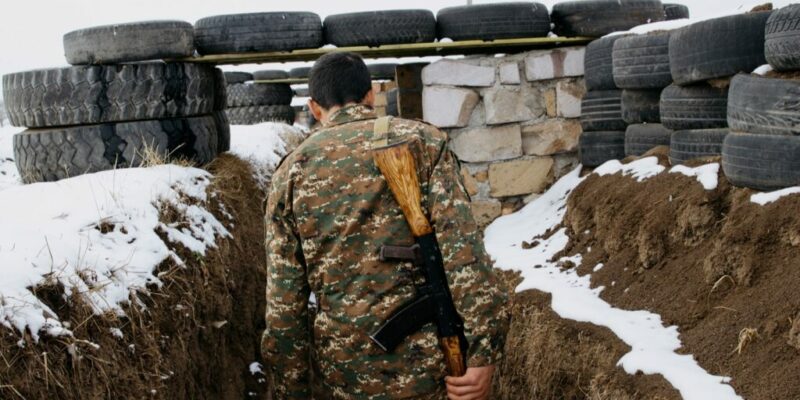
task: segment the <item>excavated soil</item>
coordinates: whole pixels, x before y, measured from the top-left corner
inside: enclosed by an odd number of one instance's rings
[[[606,287],[601,297],[616,307],[632,310],[646,309],[660,314],[666,324],[679,326],[684,347],[681,352],[693,354],[703,368],[714,374],[729,376],[738,394],[749,400],[800,398],[800,381],[797,376],[800,366],[800,259],[800,195],[788,196],[763,207],[750,201],[751,190],[733,187],[720,173],[718,188],[707,192],[695,179],[676,173],[663,173],[642,183],[621,174],[610,176],[591,175],[570,195],[565,221],[571,241],[565,254],[581,254],[585,256],[578,272],[592,275],[593,285]],[[600,262],[605,265],[599,272],[591,272]],[[663,154],[658,154],[662,165],[668,165]]]
[[[226,226],[234,237],[218,241],[219,248],[202,257],[182,248],[176,251],[187,264],[184,268],[169,261],[158,267],[163,288],[153,287],[148,295],[138,294],[136,301],[141,301],[146,307],[131,306],[126,309],[127,317],[92,315],[92,311],[75,296],[65,301],[61,287],[36,287],[37,295],[55,310],[63,321],[69,321],[74,338],[44,338],[37,344],[26,337],[21,347],[19,333],[3,330],[0,337],[0,399],[224,399],[265,398],[266,385],[261,377],[251,375],[248,366],[260,359],[258,332],[263,331],[263,290],[265,283],[263,240],[240,240],[244,238],[263,238],[263,193],[258,189],[249,164],[232,156],[224,155],[208,168],[215,176],[212,188],[216,196],[210,209]],[[182,217],[173,210],[165,209],[162,213],[162,222],[180,221]],[[124,337],[118,339],[109,333],[111,328],[120,328]],[[222,210],[221,205],[233,216],[232,221]]]

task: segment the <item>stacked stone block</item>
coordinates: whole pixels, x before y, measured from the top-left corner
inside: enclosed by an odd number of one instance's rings
[[[573,47],[550,50],[541,50],[502,57],[491,56],[441,60],[426,67],[422,73],[424,119],[449,133],[451,140],[451,149],[462,163],[462,178],[473,202],[473,214],[483,227],[498,217],[515,211],[541,194],[555,181],[578,163],[576,150],[580,133],[581,99],[585,93],[584,76],[584,47]]]

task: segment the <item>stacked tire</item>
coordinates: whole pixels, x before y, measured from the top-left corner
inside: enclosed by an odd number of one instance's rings
[[[3,94],[11,125],[30,128],[14,136],[14,150],[17,166],[25,182],[53,181],[87,173],[119,168],[140,166],[152,161],[182,159],[201,165],[212,161],[220,151],[226,151],[229,143],[229,127],[223,111],[225,106],[224,77],[221,71],[206,65],[149,61],[155,59],[187,56],[194,53],[193,26],[182,21],[157,21],[95,27],[68,33],[64,38],[65,54],[72,67],[36,70],[10,74],[3,76]]]
[[[621,159],[625,157],[625,130],[627,125],[622,116],[622,92],[615,84],[613,74],[613,63],[612,56],[614,43],[625,36],[609,36],[592,42],[587,46],[584,62],[587,93],[582,100],[581,123],[583,130],[579,138],[579,155],[582,165],[589,167],[595,167],[614,159]]]
[[[704,21],[676,30],[671,36],[669,46],[670,69],[675,85],[670,86],[662,93],[661,104],[662,123],[668,128],[676,130],[671,143],[671,160],[673,164],[683,163],[695,158],[721,155],[724,140],[728,135],[729,78],[741,72],[749,72],[765,63],[764,46],[765,27],[771,12],[754,12]]]
[[[668,51],[670,35],[669,30],[643,35],[631,35],[615,41],[612,52],[613,78],[616,86],[622,89],[622,118],[628,125],[625,135],[625,156],[640,156],[658,146],[669,146],[673,132],[661,124],[660,103],[662,91],[672,83]]]
[[[551,19],[555,26],[554,32],[560,36],[572,36],[601,37],[613,32],[626,31],[636,26],[665,20],[666,16],[664,6],[660,0],[578,0],[562,2],[554,5],[551,15]]]
[[[254,81],[246,81],[234,83],[229,82],[226,89],[227,95],[227,100],[225,112],[230,123],[234,125],[253,125],[266,122],[278,122],[293,124],[295,119],[295,112],[291,105],[294,93],[290,85],[285,83],[258,83],[258,81],[278,80],[288,78],[288,74],[284,71],[265,70],[256,72],[252,74]]]
[[[725,174],[734,185],[761,190],[773,190],[800,185],[800,96],[800,83],[794,78],[800,70],[800,5],[792,5],[773,12],[765,24],[765,58],[776,72],[765,76],[739,74],[731,81],[727,118],[732,133],[726,138],[722,149],[723,159],[722,164]]]

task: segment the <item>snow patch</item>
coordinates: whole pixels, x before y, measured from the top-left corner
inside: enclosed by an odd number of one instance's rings
[[[63,287],[65,295],[78,294],[98,314],[106,312],[123,313],[122,305],[129,303],[133,293],[147,291],[147,284],[161,285],[153,270],[168,258],[181,261],[156,232],[160,229],[166,231],[170,242],[178,243],[201,255],[215,246],[216,237],[230,235],[224,226],[203,207],[207,201],[206,191],[211,181],[208,173],[199,169],[165,165],[151,168],[123,169],[86,175],[56,182],[9,187],[0,192],[0,257],[3,261],[3,278],[0,282],[0,324],[21,332],[28,330],[35,341],[43,332],[52,336],[70,335],[69,331],[50,308],[36,297],[28,288],[44,285]],[[181,224],[165,225],[159,221],[160,211],[167,206],[172,207],[181,217]]]
[[[645,24],[634,27],[627,31],[621,31],[610,33],[604,37],[608,37],[622,35],[640,35],[654,32],[675,30],[692,24],[701,21],[700,19],[675,19],[677,20],[663,21]]]
[[[787,196],[800,193],[800,187],[792,187],[772,192],[761,193],[753,194],[751,197],[751,202],[764,206],[777,201],[781,198]]]
[[[658,157],[647,157],[623,165],[619,160],[612,160],[607,162],[594,170],[594,173],[601,176],[613,175],[621,172],[625,176],[631,176],[640,182],[653,177],[663,172],[666,168],[658,163]]]
[[[759,67],[753,71],[753,74],[764,76],[768,73],[773,71],[774,70],[772,66],[768,64],[766,64]]]
[[[527,250],[520,245],[522,241],[540,237],[563,222],[568,195],[583,181],[578,168],[559,180],[550,190],[518,212],[498,219],[485,230],[486,249],[495,261],[496,269],[521,271],[524,281],[517,287],[518,291],[534,289],[552,294],[552,308],[560,317],[607,327],[633,349],[617,363],[629,373],[662,374],[687,400],[716,399],[741,399],[728,383],[731,379],[712,375],[700,367],[691,355],[682,355],[675,352],[682,347],[677,327],[665,327],[659,315],[646,311],[628,311],[615,308],[600,298],[603,288],[592,288],[590,276],[579,276],[575,269],[563,271],[558,267],[559,262],[569,260],[580,265],[581,255],[553,261],[554,256],[565,248],[569,239],[563,227],[546,239],[542,239],[537,246]],[[621,172],[636,176],[652,176],[658,161],[638,160],[638,166],[626,168],[611,161],[598,169],[607,174]]]
[[[251,375],[255,375],[259,374],[264,375],[262,363],[261,365],[259,362],[254,362],[250,364],[248,368]]]
[[[306,135],[300,129],[281,123],[268,122],[255,125],[231,125],[231,145],[230,152],[249,162],[253,165],[256,180],[265,188],[268,184],[272,175],[283,157],[291,150],[290,142],[296,141]]]
[[[694,168],[687,167],[683,165],[674,166],[670,171],[670,173],[679,173],[689,177],[695,177],[703,186],[705,190],[715,190],[718,185],[718,179],[720,164],[718,163],[713,163],[704,165]]]

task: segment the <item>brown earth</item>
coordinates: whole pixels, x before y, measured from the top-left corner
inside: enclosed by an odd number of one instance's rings
[[[3,329],[0,338],[0,399],[239,399],[265,396],[266,384],[250,374],[248,364],[260,360],[258,332],[263,331],[263,289],[265,285],[263,239],[263,193],[258,189],[249,164],[232,156],[224,155],[207,168],[216,175],[211,188],[216,194],[210,209],[228,228],[234,238],[259,238],[255,240],[219,239],[219,248],[201,256],[180,248],[176,250],[187,265],[181,268],[169,260],[157,268],[164,285],[161,289],[153,287],[149,295],[139,294],[135,300],[147,305],[144,309],[134,306],[126,308],[127,317],[120,318],[112,315],[96,316],[73,295],[67,302],[63,298],[63,288],[53,286],[36,288],[37,295],[71,325],[75,338],[45,338],[34,344],[26,334],[24,347],[17,346],[20,334]],[[166,208],[161,215],[164,222],[180,222],[181,215]],[[108,332],[112,328],[121,328],[124,339],[116,339]],[[220,203],[234,218],[235,224],[220,212]]]
[[[733,377],[732,384],[739,395],[751,400],[800,398],[800,353],[800,298],[797,294],[800,282],[800,195],[789,196],[764,207],[750,202],[751,190],[732,187],[721,174],[717,190],[707,191],[694,179],[680,174],[665,173],[641,183],[620,175],[602,177],[591,174],[570,196],[565,222],[571,239],[566,254],[582,254],[584,258],[578,272],[592,274],[593,285],[607,287],[601,297],[617,307],[633,310],[647,309],[660,314],[666,324],[679,326],[684,347],[683,352],[693,354],[703,368],[714,374]],[[606,265],[599,272],[591,273],[598,262]],[[663,152],[659,156],[662,164],[667,165]]]

